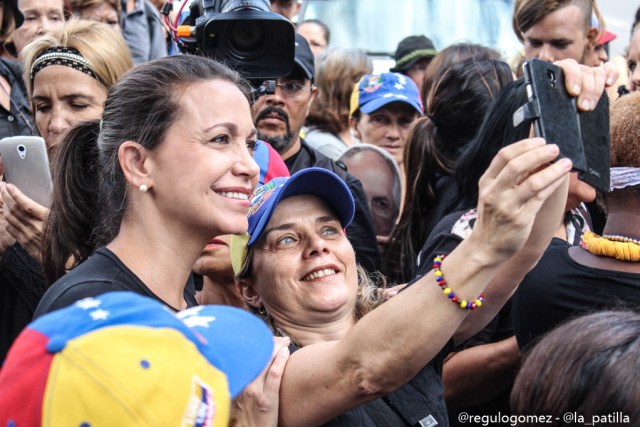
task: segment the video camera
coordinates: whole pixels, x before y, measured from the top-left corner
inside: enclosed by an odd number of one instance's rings
[[[194,0],[190,7],[190,14],[183,24],[190,27],[181,26],[181,49],[189,53],[204,55],[225,63],[238,71],[246,78],[251,80],[270,79],[287,76],[293,68],[295,51],[295,30],[292,23],[285,18],[271,11],[269,0]],[[183,32],[186,27],[188,32]]]

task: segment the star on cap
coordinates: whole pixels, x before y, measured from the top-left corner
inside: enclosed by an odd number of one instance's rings
[[[215,316],[190,316],[182,319],[187,326],[191,328],[196,327],[203,327],[208,328],[210,323],[216,320]]]
[[[94,311],[90,312],[90,315],[93,320],[106,320],[110,314],[109,311],[99,309]]]
[[[76,303],[77,306],[82,309],[86,310],[98,307],[101,303],[101,301],[97,299],[89,297],[81,300]]]

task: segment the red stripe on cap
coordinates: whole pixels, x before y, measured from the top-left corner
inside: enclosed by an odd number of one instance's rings
[[[16,426],[41,426],[42,419],[44,395],[52,362],[55,355],[48,352],[46,346],[49,338],[43,334],[27,327],[18,337],[9,351],[5,362],[0,373],[0,426],[10,425],[8,421],[13,421]]]
[[[266,184],[274,178],[285,177],[289,177],[290,175],[289,171],[286,165],[277,151],[269,144],[265,143],[268,149],[269,153],[269,163],[267,172],[265,176],[264,183]]]

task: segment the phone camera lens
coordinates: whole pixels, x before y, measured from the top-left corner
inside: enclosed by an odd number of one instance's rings
[[[24,145],[20,145],[16,148],[18,148],[18,151],[22,152],[26,151],[26,147]]]

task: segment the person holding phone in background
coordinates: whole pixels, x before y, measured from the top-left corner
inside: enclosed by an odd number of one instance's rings
[[[101,118],[108,90],[132,65],[129,52],[121,36],[105,24],[86,21],[71,20],[61,29],[41,37],[24,48],[21,54],[24,65],[24,79],[34,113],[37,129],[44,139],[48,149],[50,161],[54,160],[57,146],[68,128],[78,122]],[[37,304],[47,287],[41,266],[41,257],[43,222],[49,211],[48,207],[39,204],[27,197],[19,188],[9,183],[0,183],[0,195],[4,204],[3,215],[4,226],[0,227],[0,314],[0,362],[4,359],[6,351],[21,329],[31,320]]]

